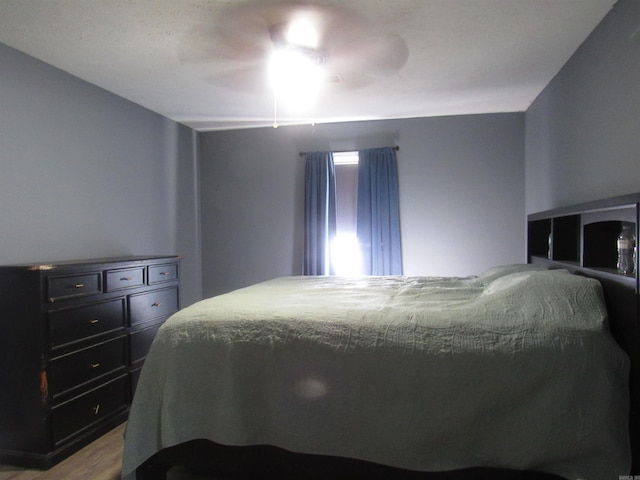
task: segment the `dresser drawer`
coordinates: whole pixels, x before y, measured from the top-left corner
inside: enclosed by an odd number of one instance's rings
[[[128,400],[128,375],[123,375],[101,386],[57,406],[52,409],[53,440],[56,445],[72,435],[110,416],[126,409]]]
[[[134,325],[155,319],[161,317],[169,316],[178,310],[178,288],[167,288],[146,293],[133,295],[129,296],[129,306],[130,324]]]
[[[50,391],[54,396],[60,393],[109,373],[126,367],[126,336],[123,336],[50,360]]]
[[[147,328],[131,333],[130,340],[130,358],[132,364],[143,359],[147,354],[159,328],[163,324],[161,323],[148,328]]]
[[[125,298],[119,298],[110,301],[73,308],[49,311],[49,329],[50,345],[52,349],[80,340],[119,329],[125,327]]]
[[[84,296],[98,294],[102,292],[102,272],[89,273],[67,276],[52,276],[48,277],[47,288],[47,295],[48,301],[52,303],[57,301]]]
[[[106,271],[105,276],[106,281],[105,290],[107,292],[111,292],[145,285],[144,272],[144,267],[140,267],[138,268],[134,268],[114,270],[110,270]]]
[[[157,284],[175,280],[178,278],[178,263],[171,263],[167,264],[148,266],[148,281],[149,285]]]

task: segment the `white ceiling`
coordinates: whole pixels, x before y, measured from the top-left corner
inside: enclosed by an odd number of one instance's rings
[[[264,78],[264,55],[270,47],[269,28],[301,8],[314,11],[322,26],[327,53],[326,66],[331,69],[332,81],[327,83],[313,111],[298,112],[278,106],[278,125],[293,123],[346,121],[501,112],[525,111],[617,0],[317,0],[310,2],[279,0],[1,0],[0,5],[0,41],[12,47],[183,124],[201,131],[266,126],[274,123],[274,100]]]

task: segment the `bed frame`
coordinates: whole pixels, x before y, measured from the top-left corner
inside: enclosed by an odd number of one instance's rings
[[[631,368],[629,382],[631,406],[629,423],[633,462],[631,474],[640,474],[640,307],[638,259],[636,254],[634,274],[622,275],[617,272],[617,238],[624,224],[631,225],[637,240],[640,226],[640,193],[636,193],[528,215],[528,262],[550,268],[564,268],[576,274],[597,279],[602,285],[609,315],[609,323],[612,334],[630,358]]]
[[[529,215],[527,226],[528,262],[549,268],[564,268],[576,274],[598,279],[602,284],[609,315],[610,327],[613,335],[630,357],[631,363],[630,386],[631,402],[630,425],[633,459],[632,472],[611,472],[616,475],[640,473],[640,353],[638,346],[640,327],[638,283],[638,260],[636,259],[635,274],[627,276],[618,274],[616,270],[616,240],[623,223],[633,224],[638,239],[640,197],[639,193]],[[199,474],[206,473],[222,478],[247,479],[294,479],[317,480],[331,479],[366,480],[388,479],[401,480],[474,480],[482,479],[503,480],[549,480],[562,478],[555,475],[536,472],[520,472],[487,468],[477,468],[435,473],[410,471],[352,459],[298,454],[270,446],[233,447],[220,445],[206,440],[197,440],[159,451],[136,470],[136,480],[166,480],[169,469],[176,468]]]

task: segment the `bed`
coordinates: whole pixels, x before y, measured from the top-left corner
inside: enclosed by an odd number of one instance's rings
[[[164,478],[169,467],[183,464],[238,478],[482,478],[531,478],[518,475],[530,472],[538,477],[594,480],[616,478],[631,471],[629,428],[629,358],[610,334],[601,282],[563,270],[523,264],[495,267],[478,276],[463,278],[415,277],[288,277],[275,279],[199,302],[177,313],[162,326],[150,350],[138,384],[126,431],[122,473],[124,479]]]

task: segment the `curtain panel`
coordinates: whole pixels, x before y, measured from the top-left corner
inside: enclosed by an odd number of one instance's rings
[[[310,152],[305,155],[305,214],[304,227],[305,233],[303,275],[329,275],[335,273],[331,261],[331,244],[336,234],[336,202],[335,169],[332,152]]]
[[[358,193],[357,208],[357,233],[362,255],[363,273],[367,275],[402,275],[402,269],[399,202],[399,193],[398,174],[396,154],[394,148],[379,148],[359,151]]]

